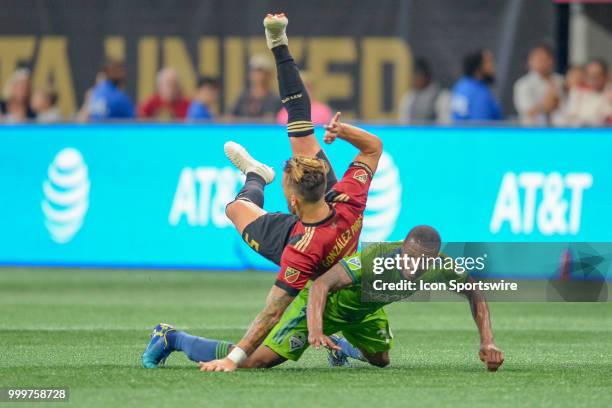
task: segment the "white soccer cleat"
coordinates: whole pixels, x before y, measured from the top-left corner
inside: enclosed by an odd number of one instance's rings
[[[282,14],[268,14],[264,19],[263,23],[265,28],[265,32],[267,45],[269,49],[282,45],[288,45],[288,39],[286,33],[286,28],[288,24],[288,20],[286,16]]]
[[[262,163],[254,159],[247,151],[244,147],[237,143],[230,141],[225,143],[224,148],[224,152],[227,158],[231,161],[233,165],[246,175],[248,173],[253,173],[257,174],[263,178],[266,184],[270,184],[275,178],[275,172],[273,168]]]

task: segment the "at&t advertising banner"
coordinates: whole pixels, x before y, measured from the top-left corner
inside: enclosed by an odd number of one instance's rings
[[[231,139],[244,145],[254,156],[281,171],[284,160],[291,155],[284,127],[267,125],[62,125],[3,127],[0,136],[0,264],[87,265],[135,267],[181,267],[235,269],[270,269],[274,268],[244,244],[223,211],[242,185],[243,176],[223,156],[223,143]],[[612,149],[610,130],[479,128],[419,128],[371,126],[367,129],[383,138],[385,151],[372,185],[361,241],[401,240],[412,226],[425,223],[437,228],[445,242],[610,242],[612,235],[612,175],[609,170],[609,153]],[[325,147],[337,173],[341,174],[357,152],[341,140],[332,145]],[[266,189],[266,209],[273,212],[286,209],[279,178]]]

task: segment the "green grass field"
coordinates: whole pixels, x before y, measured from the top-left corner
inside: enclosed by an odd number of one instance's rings
[[[324,351],[309,350],[301,361],[269,370],[257,370],[232,373],[201,373],[182,355],[172,355],[164,369],[146,370],[139,367],[139,358],[153,326],[162,320],[206,337],[238,340],[261,305],[275,275],[264,273],[228,273],[148,271],[99,271],[2,269],[0,275],[0,387],[34,387],[67,386],[71,391],[70,404],[76,406],[270,406],[299,407],[322,406],[363,406],[376,407],[399,406],[573,406],[612,406],[612,304],[518,304],[492,304],[491,308],[497,343],[506,352],[506,363],[498,373],[487,373],[477,357],[479,339],[466,303],[399,303],[388,308],[396,343],[390,368],[378,369],[359,363],[350,368],[328,368]],[[0,402],[0,406],[25,406]]]

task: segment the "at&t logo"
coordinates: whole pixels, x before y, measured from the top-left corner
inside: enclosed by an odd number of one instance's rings
[[[69,242],[77,233],[81,227],[89,205],[89,194],[90,184],[88,174],[88,169],[79,151],[73,148],[65,148],[58,153],[49,166],[47,178],[43,183],[43,190],[44,198],[41,204],[46,226],[53,241],[62,244]]]
[[[395,228],[396,221],[401,210],[401,203],[402,189],[399,171],[392,158],[389,154],[383,151],[377,170],[372,180],[369,192],[363,225],[362,236],[362,241],[374,242],[386,240],[391,234]]]
[[[509,225],[511,232],[515,234],[531,234],[535,229],[544,235],[554,235],[577,234],[580,230],[583,199],[584,192],[593,185],[593,176],[588,173],[569,173],[564,176],[557,172],[547,174],[538,172],[524,172],[517,174],[509,172],[503,176],[490,224],[490,231],[495,234],[499,233],[505,224]]]

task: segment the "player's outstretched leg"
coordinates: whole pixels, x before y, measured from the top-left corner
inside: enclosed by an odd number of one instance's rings
[[[150,341],[141,358],[142,363],[145,368],[156,368],[164,364],[169,355],[173,352],[182,352],[192,361],[197,363],[210,361],[223,358],[230,352],[234,345],[226,341],[210,339],[189,334],[183,331],[178,331],[168,324],[161,323],[154,328]],[[282,363],[287,360],[265,346],[260,346],[241,366],[241,368],[270,368]]]
[[[224,146],[224,152],[233,165],[246,175],[246,179],[244,185],[237,195],[234,201],[230,202],[226,207],[226,214],[241,235],[245,227],[258,218],[266,213],[263,209],[264,199],[264,187],[275,179],[275,173],[272,168],[256,160],[249,154],[245,148],[237,143],[229,141]]]
[[[274,56],[276,62],[279,88],[282,103],[288,114],[288,121],[287,128],[293,155],[298,156],[317,157],[327,162],[329,170],[327,177],[327,184],[328,190],[338,181],[328,159],[314,135],[314,128],[311,118],[311,105],[309,96],[300,76],[299,71],[289,50],[286,29],[288,20],[284,14],[268,15],[264,20],[264,24],[267,44]]]
[[[168,344],[171,350],[183,352],[191,361],[198,362],[206,362],[225,357],[233,347],[232,343],[225,341],[205,338],[192,335],[182,331],[173,331],[168,336]]]
[[[184,352],[187,357],[194,362],[198,362],[202,361],[206,362],[225,357],[234,345],[225,341],[209,339],[201,337],[194,336],[182,331],[178,331],[168,324],[161,323],[154,328],[151,339],[144,352],[141,358],[142,363],[145,368],[156,368],[164,364],[168,356],[174,351]]]
[[[167,358],[172,352],[168,343],[168,334],[174,331],[173,327],[164,323],[159,323],[154,329],[150,337],[150,340],[146,348],[141,357],[142,365],[146,368],[156,368],[161,365],[164,365]]]

